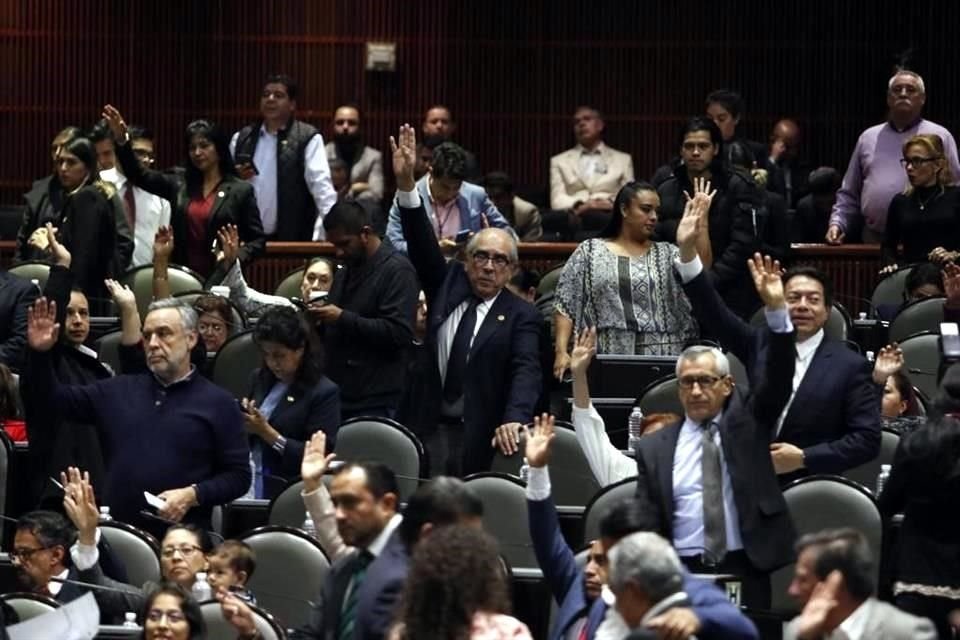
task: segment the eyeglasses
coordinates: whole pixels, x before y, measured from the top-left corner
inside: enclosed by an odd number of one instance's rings
[[[501,254],[491,254],[484,251],[477,251],[471,255],[471,259],[476,267],[484,267],[488,262],[492,263],[495,268],[502,269],[511,263],[510,259],[506,256]]]
[[[938,157],[930,157],[928,158],[916,156],[914,157],[904,157],[900,159],[900,164],[904,167],[909,165],[915,167],[919,167],[926,163],[935,161],[941,159]]]
[[[183,623],[186,619],[185,614],[179,610],[172,610],[166,611],[158,609],[150,609],[147,614],[147,619],[152,622],[159,622],[165,618],[167,619],[168,623],[172,624]]]
[[[172,558],[176,553],[180,553],[183,558],[187,559],[195,555],[195,554],[202,549],[198,546],[183,546],[179,547],[166,547],[161,550],[162,557],[167,558]]]
[[[695,385],[699,385],[700,389],[709,389],[716,385],[722,378],[717,376],[691,376],[679,378],[679,383],[680,387],[686,390],[692,390]]]
[[[39,547],[35,548],[23,548],[13,549],[10,553],[11,558],[16,559],[21,563],[28,562],[33,555],[38,552],[50,549],[52,547]]]

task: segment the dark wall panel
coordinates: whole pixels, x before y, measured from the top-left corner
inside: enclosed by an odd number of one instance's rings
[[[0,156],[0,203],[15,203],[31,181],[48,170],[47,145],[54,132],[68,123],[92,124],[104,102],[115,102],[130,120],[150,125],[159,135],[161,164],[168,165],[180,160],[182,127],[193,117],[212,117],[231,130],[254,117],[262,78],[270,70],[284,70],[301,80],[300,117],[326,128],[332,108],[348,100],[364,108],[368,139],[383,149],[388,135],[404,120],[419,123],[424,108],[435,101],[449,104],[457,115],[462,143],[477,153],[485,169],[504,168],[520,183],[545,186],[549,156],[571,145],[570,114],[578,103],[593,103],[607,114],[609,144],[633,153],[638,174],[645,177],[672,154],[679,123],[701,109],[705,93],[722,85],[739,88],[749,102],[744,133],[761,141],[778,116],[798,117],[807,134],[806,154],[814,163],[844,166],[860,130],[884,118],[884,85],[899,52],[909,49],[929,88],[928,116],[956,131],[960,77],[954,72],[956,24],[960,24],[960,4],[949,2],[882,3],[862,1],[761,2],[510,0],[463,1],[443,0],[172,0],[0,0],[0,136],[7,152]],[[398,43],[398,70],[391,75],[363,71],[364,44],[369,40],[390,40]]]

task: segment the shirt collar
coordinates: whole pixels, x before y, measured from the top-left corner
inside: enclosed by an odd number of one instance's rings
[[[920,124],[923,120],[922,115],[915,120],[906,127],[902,129],[898,129],[894,124],[892,120],[888,120],[887,124],[894,132],[899,133],[905,133],[913,130],[919,127]]]
[[[701,423],[696,422],[687,416],[685,415],[682,429],[687,430],[692,430],[699,432],[701,428]],[[719,425],[723,417],[724,411],[722,408],[719,413],[710,419],[710,423]]]
[[[192,380],[197,369],[195,365],[191,364],[190,371],[182,377],[175,380],[169,383],[163,382],[159,377],[154,374],[154,378],[161,387],[166,388],[176,385],[180,383]]]
[[[797,342],[796,346],[798,358],[802,360],[809,358],[820,346],[825,336],[823,328],[821,328],[818,332],[809,338],[801,342]]]
[[[98,353],[94,350],[90,348],[83,344],[79,344],[75,346],[76,350],[83,354],[98,360],[99,358]]]
[[[870,619],[872,599],[867,599],[844,620],[834,631],[829,634],[829,638],[833,639],[842,638],[849,640],[861,640],[865,638],[865,633],[867,624]]]
[[[578,143],[575,148],[577,149],[580,155],[601,155],[606,149],[604,144],[601,140],[594,149],[590,150],[586,149],[583,145]]]
[[[393,515],[384,528],[372,542],[367,546],[366,550],[375,558],[381,554],[394,530],[398,527],[402,520],[402,515],[398,513]]]
[[[457,203],[460,193],[458,192],[456,196],[446,203],[440,203],[433,197],[431,186],[432,182],[432,178],[429,174],[425,177],[427,193],[430,202],[436,206],[450,207]]]
[[[52,597],[56,597],[63,587],[64,583],[51,579],[45,587]],[[69,569],[64,569],[61,573],[51,577],[61,580],[67,579],[69,573]]]

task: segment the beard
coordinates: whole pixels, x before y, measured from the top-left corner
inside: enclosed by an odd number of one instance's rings
[[[359,157],[362,152],[363,146],[363,139],[359,132],[350,134],[344,133],[334,135],[334,144],[337,152],[337,156],[347,164],[348,168],[352,166]]]

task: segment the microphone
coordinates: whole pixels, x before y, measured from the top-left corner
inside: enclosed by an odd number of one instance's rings
[[[143,591],[131,585],[129,589],[111,586],[97,584],[81,581],[63,578],[51,577],[49,581],[83,587],[88,589],[108,592],[119,593],[136,597],[143,597]]]
[[[938,372],[925,370],[917,368],[908,368],[906,372],[913,374],[927,375],[932,376],[936,376]]]

